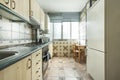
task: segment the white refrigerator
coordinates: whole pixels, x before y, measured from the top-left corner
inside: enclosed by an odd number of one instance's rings
[[[87,71],[94,79],[95,80],[105,80],[104,77],[105,79],[104,75],[105,75],[104,69],[105,71],[104,67],[105,69],[104,63],[105,59],[104,61],[105,57],[104,59],[105,55],[104,40],[104,5],[103,0],[100,0],[99,2],[87,11]]]

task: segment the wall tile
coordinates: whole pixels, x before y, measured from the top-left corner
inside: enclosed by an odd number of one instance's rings
[[[0,44],[1,42],[0,46],[9,45],[14,44],[29,43],[32,41],[32,28],[30,27],[31,26],[26,23],[18,22],[13,22],[5,18],[1,18],[3,19],[0,19]]]
[[[76,41],[73,40],[69,41],[70,40],[66,41],[62,40],[64,41],[54,41],[53,44],[53,55],[59,57],[72,57],[72,53],[71,51],[72,47],[71,49],[72,44],[76,42]],[[57,45],[57,49],[55,48]]]

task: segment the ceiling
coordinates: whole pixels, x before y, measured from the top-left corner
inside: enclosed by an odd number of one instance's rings
[[[45,12],[79,12],[83,9],[85,5],[88,0],[38,0],[39,4],[40,4],[41,8],[43,8]]]

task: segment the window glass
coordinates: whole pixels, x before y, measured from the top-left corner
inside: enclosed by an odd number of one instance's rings
[[[53,28],[54,32],[54,39],[61,39],[61,23],[54,23],[54,30]]]
[[[50,32],[48,32],[50,36],[50,41],[54,40],[53,39],[53,23],[50,23],[50,26],[48,30]]]
[[[70,39],[70,22],[63,22],[63,39]]]
[[[86,39],[86,22],[84,21],[83,20],[80,24],[80,43],[81,45],[85,45]]]
[[[71,22],[71,39],[77,39],[78,41],[79,33],[79,27],[78,29],[79,25],[79,22]]]
[[[83,20],[81,23],[77,22],[66,22],[60,23],[62,22],[51,23],[50,26],[51,24],[50,29],[52,29],[48,31],[51,31],[48,33],[52,34],[49,36],[54,38],[52,39],[73,39],[80,40],[80,44],[85,45],[86,37],[86,22]]]

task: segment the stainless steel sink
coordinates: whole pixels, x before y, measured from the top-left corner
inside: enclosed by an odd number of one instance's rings
[[[15,51],[0,51],[0,60],[14,55],[19,52]]]

